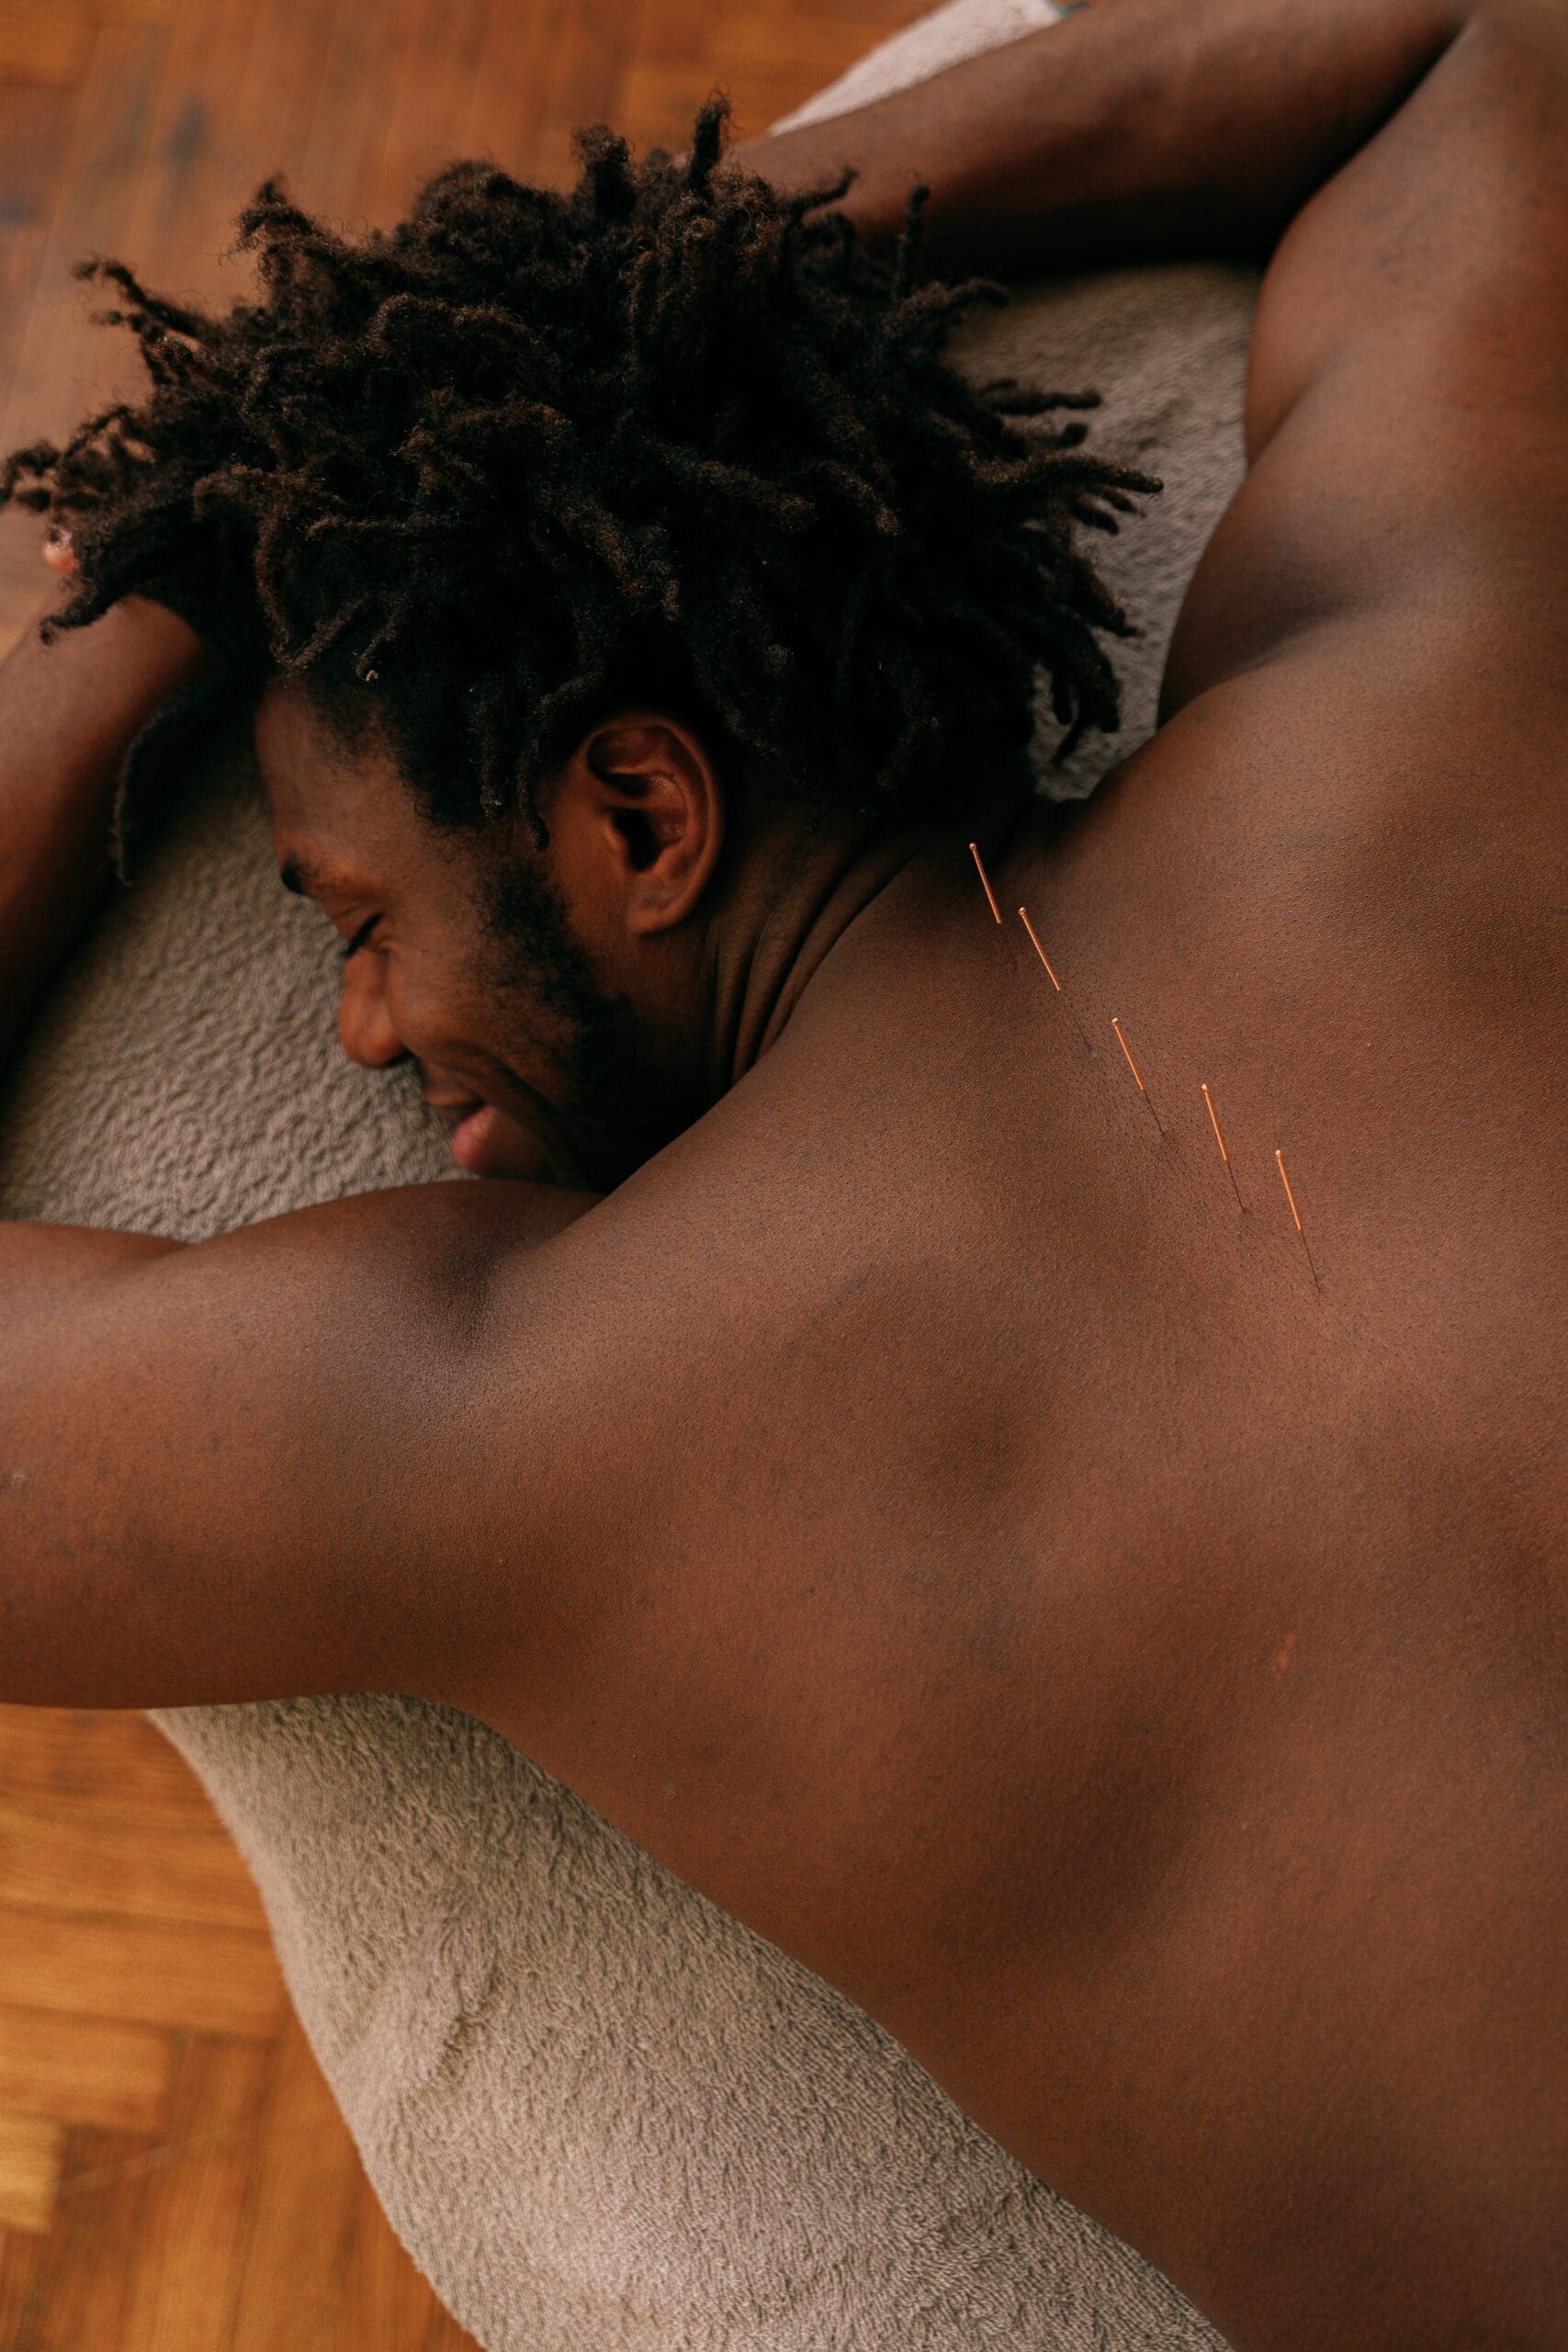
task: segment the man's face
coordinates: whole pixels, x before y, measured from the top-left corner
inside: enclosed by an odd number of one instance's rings
[[[389,756],[373,743],[347,751],[297,687],[274,684],[263,697],[256,718],[256,747],[273,812],[275,848],[285,884],[314,899],[335,925],[346,946],[339,1029],[345,1052],[367,1069],[413,1061],[426,1101],[451,1124],[457,1164],[474,1175],[536,1178],[595,1190],[609,1189],[686,1125],[656,1077],[655,1056],[629,1004],[604,991],[526,836],[438,830],[423,820]]]

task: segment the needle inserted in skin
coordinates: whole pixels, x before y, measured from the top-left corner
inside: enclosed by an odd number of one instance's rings
[[[1201,1090],[1207,1107],[1220,1152],[1231,1182],[1239,1210],[1245,1215],[1246,1210],[1217,1116],[1208,1084],[1202,1083]]]
[[[1063,995],[1062,986],[1044,951],[1026,910],[1020,906],[1019,914],[1030,939],[1057,994]],[[1086,1048],[1091,1050],[1088,1036],[1072,1008],[1067,1006]]]
[[[972,841],[969,845],[976,869],[996,922],[1000,925],[1003,920],[976,842]]]
[[[1112,1016],[1111,1024],[1140,1092],[1155,1120],[1156,1128],[1163,1136],[1164,1129],[1122,1029],[1119,1018]]]
[[[1320,1292],[1322,1287],[1283,1160],[1281,1151],[1277,1148],[1274,1154],[1297,1231],[1302,1241],[1315,1288]]]

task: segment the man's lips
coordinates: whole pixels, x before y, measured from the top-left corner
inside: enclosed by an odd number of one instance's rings
[[[485,1173],[485,1164],[498,1138],[501,1115],[493,1104],[482,1102],[459,1119],[451,1136],[451,1151],[457,1165],[468,1174],[479,1175]]]
[[[491,1102],[470,1095],[425,1094],[426,1104],[450,1126],[452,1157],[459,1170],[473,1176],[532,1177],[547,1181],[555,1173],[549,1155],[536,1136]]]
[[[501,1116],[493,1103],[470,1096],[446,1096],[426,1093],[426,1104],[449,1125],[452,1155],[458,1167],[470,1174],[480,1174],[488,1148],[494,1145]]]

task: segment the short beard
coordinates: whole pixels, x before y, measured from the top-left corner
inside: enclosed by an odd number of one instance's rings
[[[610,1191],[688,1126],[696,1112],[682,1104],[673,1087],[658,1074],[649,1038],[626,999],[604,992],[587,951],[571,930],[563,900],[536,861],[509,853],[484,878],[483,928],[497,959],[486,977],[530,1015],[544,1014],[559,1029],[550,1046],[559,1080],[557,1103],[581,1178],[593,1190]]]

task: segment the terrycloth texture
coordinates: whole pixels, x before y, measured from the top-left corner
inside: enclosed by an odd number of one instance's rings
[[[391,1697],[355,1697],[163,1715],[162,1725],[204,1775],[258,1878],[297,2005],[396,2228],[456,2313],[495,2352],[1213,2352],[1219,2340],[1149,2267],[1002,2155],[882,2030],[808,1973],[698,1897],[497,1737],[462,1715]],[[278,891],[248,759],[236,744],[198,763],[191,800],[147,876],[108,917],[42,1023],[0,1128],[0,1212],[201,1236],[332,1194],[450,1173],[444,1148],[402,1080],[369,1083],[335,1052],[333,946],[319,918]],[[970,334],[970,365],[1065,387],[1104,386],[1103,447],[1165,474],[1168,498],[1105,552],[1146,634],[1131,659],[1126,749],[1150,730],[1162,652],[1181,587],[1239,471],[1238,403],[1252,280],[1218,269],[1127,276],[1030,296]],[[968,0],[912,29],[818,103],[856,102],[1047,17],[1039,0]],[[1086,746],[1067,781],[1081,791],[1113,752]]]

